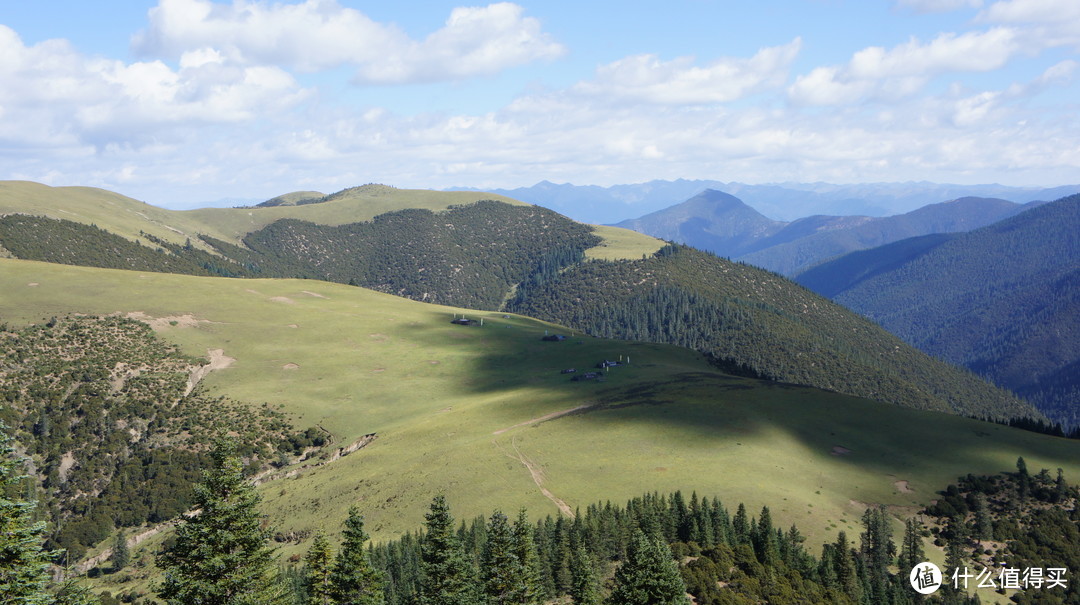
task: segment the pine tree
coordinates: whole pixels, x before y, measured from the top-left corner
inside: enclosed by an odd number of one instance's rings
[[[519,602],[528,605],[532,605],[542,601],[543,587],[540,580],[540,560],[535,541],[533,529],[529,523],[526,510],[522,508],[513,527],[513,539],[514,551],[517,556],[521,566],[521,581],[522,587]]]
[[[626,559],[616,572],[614,580],[615,587],[609,598],[611,605],[687,605],[686,587],[670,549],[665,543],[655,537],[650,538],[638,530],[632,539]]]
[[[519,603],[523,591],[522,576],[522,566],[514,550],[513,536],[508,520],[502,512],[496,510],[487,526],[487,538],[481,558],[481,571],[486,602],[492,605],[505,605],[511,603]]]
[[[373,567],[365,551],[365,546],[368,536],[364,529],[364,519],[356,507],[351,507],[345,525],[342,543],[330,575],[331,592],[335,602],[341,605],[381,605],[384,601],[384,580],[381,573]]]
[[[307,593],[307,603],[311,605],[329,605],[337,601],[332,600],[330,579],[331,569],[333,559],[329,542],[323,533],[319,532],[316,536],[304,559],[305,565],[304,585]]]
[[[858,603],[861,599],[863,594],[856,567],[845,531],[840,531],[832,552],[834,557],[833,566],[838,589],[846,594]]]
[[[474,605],[477,601],[473,587],[475,574],[471,564],[466,558],[460,546],[454,527],[454,521],[444,497],[440,495],[434,498],[429,512],[425,515],[427,531],[421,546],[421,569],[422,573],[420,597],[420,605]]]
[[[260,498],[253,485],[244,478],[240,459],[234,455],[234,446],[230,441],[218,440],[211,451],[212,467],[203,472],[203,479],[195,488],[194,498],[196,513],[181,517],[175,531],[175,544],[157,556],[157,564],[164,572],[164,581],[158,588],[158,594],[169,602],[184,605],[264,605],[284,602],[284,590],[272,573],[276,558],[269,544],[269,530],[264,528],[258,509]]]
[[[130,563],[130,551],[127,545],[127,540],[122,531],[118,531],[114,544],[113,551],[111,557],[113,573],[122,570]]]
[[[909,572],[918,564],[926,560],[925,550],[923,546],[922,529],[922,524],[917,518],[911,518],[906,521],[905,528],[898,564],[901,575]]]
[[[583,547],[578,547],[575,551],[571,561],[571,585],[569,593],[574,605],[601,605],[601,592],[600,583],[592,559]]]
[[[20,492],[26,477],[20,470],[21,460],[16,456],[5,426],[0,422],[0,603],[16,605],[42,605],[53,602],[46,590],[49,579],[48,569],[50,558],[55,554],[42,549],[46,526],[44,522],[33,522],[35,503],[22,500],[16,494]]]

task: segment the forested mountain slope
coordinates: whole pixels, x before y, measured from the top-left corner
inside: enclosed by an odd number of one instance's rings
[[[781,277],[744,264],[734,263],[691,248],[673,245],[663,249],[652,258],[634,261],[580,263],[558,274],[520,286],[516,297],[507,304],[512,311],[566,324],[601,336],[678,344],[709,353],[732,369],[740,368],[771,379],[809,385],[913,407],[986,417],[1002,418],[1030,415],[1031,408],[1003,390],[992,388],[979,378],[919,353],[873,324]]]
[[[1040,416],[1035,410],[972,377],[925,358],[875,326],[774,274],[687,248],[671,247],[652,257],[610,262],[585,260],[585,250],[602,243],[591,228],[538,206],[483,201],[440,210],[404,209],[378,215],[369,221],[332,225],[289,219],[278,220],[244,236],[240,245],[202,234],[198,244],[174,244],[144,235],[155,247],[140,245],[103,232],[90,225],[13,215],[0,219],[0,244],[20,258],[106,267],[240,277],[298,277],[347,283],[422,301],[492,310],[503,308],[569,325],[593,334],[676,344],[711,354],[731,369],[908,406],[1003,419]],[[340,203],[327,200],[316,204],[249,209],[252,213],[313,208]]]
[[[1053,420],[1073,425],[1080,423],[1080,375],[1075,371],[1080,355],[1080,205],[1080,196],[1070,196],[976,231],[946,238],[907,240],[880,249],[853,254],[818,267],[797,277],[798,281],[873,319],[906,341],[935,356],[965,366],[1033,400]]]

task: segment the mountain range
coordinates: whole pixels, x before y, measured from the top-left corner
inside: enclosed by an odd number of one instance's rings
[[[168,211],[101,189],[0,181],[0,416],[29,457],[53,548],[65,548],[92,568],[119,530],[132,537],[134,565],[99,580],[114,593],[155,582],[154,554],[169,540],[168,519],[191,503],[189,481],[205,462],[206,442],[223,429],[238,435],[282,560],[298,562],[320,532],[335,537],[348,510],[359,507],[374,538],[382,542],[416,529],[433,495],[444,494],[459,518],[526,507],[535,518],[551,513],[570,527],[579,507],[660,491],[719,495],[731,508],[771,509],[775,527],[797,525],[815,549],[843,531],[855,536],[867,511],[883,510],[896,526],[925,508],[955,477],[1013,469],[1021,457],[1031,466],[1080,476],[1080,442],[1003,426],[1007,421],[1045,422],[1037,408],[975,374],[922,353],[868,319],[775,273],[616,227],[581,224],[551,210],[491,193],[414,191],[370,184],[325,196],[311,191],[286,194],[260,207]]]
[[[1068,426],[1080,425],[1080,237],[1080,196],[1070,196],[966,233],[928,235],[848,254],[796,275],[796,281],[868,317],[929,354],[966,367],[1034,401],[1053,420]]]
[[[735,196],[710,188],[680,204],[616,225],[663,239],[682,243],[787,275],[792,275],[823,261],[846,253],[920,235],[966,231],[989,224],[1016,214],[1038,203],[1018,204],[1000,199],[966,197],[925,206],[904,214],[885,217],[815,215],[788,222],[771,220]]]
[[[985,197],[1002,199],[1022,204],[1034,201],[1048,201],[1080,192],[1080,185],[1068,185],[1050,188],[1005,186],[996,184],[976,185],[957,185],[922,182],[845,184],[812,183],[750,184],[712,180],[696,180],[678,179],[673,181],[657,180],[635,184],[622,184],[605,187],[590,185],[557,184],[545,180],[529,187],[488,190],[494,193],[552,209],[578,221],[595,224],[612,224],[646,215],[677,204],[710,189],[736,196],[769,218],[780,221],[792,221],[814,215],[860,215],[880,217],[906,213],[930,204],[965,197]],[[456,188],[467,191],[480,191],[472,188]]]

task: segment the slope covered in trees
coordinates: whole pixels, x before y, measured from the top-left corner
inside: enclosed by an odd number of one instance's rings
[[[191,483],[205,461],[205,444],[216,431],[232,430],[244,436],[244,455],[276,462],[279,450],[288,449],[294,430],[279,411],[187,393],[192,371],[205,362],[181,354],[176,347],[158,340],[146,324],[132,319],[84,316],[57,319],[20,329],[0,326],[0,415],[33,462],[34,473],[42,486],[41,505],[50,528],[48,547],[66,549],[72,562],[116,528],[166,521],[191,505]]]
[[[589,262],[519,287],[516,297],[507,304],[512,311],[562,323],[600,336],[676,344],[707,352],[729,369],[738,369],[775,380],[809,385],[912,407],[1003,419],[1036,414],[1029,405],[971,375],[917,352],[877,326],[779,276],[743,264],[733,263],[691,248],[669,245],[651,258],[635,261]]]
[[[1070,196],[976,231],[937,242],[926,240],[899,242],[889,248],[843,257],[797,277],[799,282],[870,318],[927,353],[968,368],[1032,400],[1052,420],[1069,426],[1080,423],[1080,376],[1074,371],[1080,356],[1080,248],[1080,196]],[[911,252],[898,264],[882,260],[899,248]]]

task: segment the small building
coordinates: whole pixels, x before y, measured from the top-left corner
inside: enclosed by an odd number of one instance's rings
[[[465,318],[455,318],[451,323],[458,325],[473,325],[476,321]]]
[[[560,342],[565,340],[567,338],[563,335],[559,334],[552,334],[550,335],[545,335],[542,339],[543,341]]]

